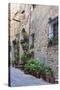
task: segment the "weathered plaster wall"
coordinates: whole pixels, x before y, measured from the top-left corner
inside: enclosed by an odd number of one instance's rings
[[[29,35],[29,26],[30,18],[29,20],[30,10],[30,5],[26,4],[21,4],[11,3],[10,8],[10,34],[11,46],[12,50],[11,48],[11,56],[12,58],[10,59],[14,60],[14,54],[13,41],[14,40],[18,37],[15,37],[19,34],[19,38],[18,39],[19,41],[19,43],[22,37],[21,36],[21,32],[24,27],[26,31]],[[23,52],[21,45],[21,43],[19,48],[20,54],[20,55],[19,58]],[[25,12],[23,14],[21,13],[24,9]],[[14,19],[15,19],[15,20],[14,21]],[[16,22],[16,20],[17,20],[17,21]],[[20,22],[19,23],[19,21],[20,21]],[[21,61],[21,60],[20,59],[20,61]]]

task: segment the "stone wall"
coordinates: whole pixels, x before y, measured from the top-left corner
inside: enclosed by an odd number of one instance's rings
[[[30,17],[29,19],[30,13],[30,5],[26,4],[22,4],[12,3],[10,5],[10,34],[11,46],[12,50],[11,48],[11,60],[14,60],[14,53],[13,40],[17,39],[17,37],[18,37],[19,43],[19,45],[20,43],[19,48],[20,55],[19,58],[23,52],[20,42],[21,38],[21,32],[24,27],[29,36],[29,27]],[[24,13],[21,12],[24,11]],[[20,59],[19,61],[21,61]],[[18,36],[18,35],[19,35],[20,36]]]
[[[35,50],[34,54],[35,52],[35,58],[42,58],[44,63],[48,64],[47,63],[47,51],[48,37],[48,15],[50,8],[49,6],[41,6],[37,5],[35,9],[33,11],[31,15],[31,23],[32,21],[31,26],[32,30],[31,28],[31,33],[33,33],[34,31],[35,35],[35,43],[34,44]],[[44,62],[44,60],[45,60],[45,61]]]
[[[57,78],[58,74],[58,46],[56,45],[54,46],[52,46],[48,48],[48,65],[53,68],[54,73],[56,80],[58,77]]]
[[[49,18],[53,18],[57,16],[58,16],[58,6],[48,6],[40,5],[42,6],[37,5],[36,6],[33,11],[31,15],[31,33],[29,34],[35,33],[34,47],[35,49],[34,54],[35,58],[39,58],[41,61],[42,62],[45,64],[50,65],[51,65],[52,68],[54,72],[55,76],[55,77],[59,74],[57,73],[58,59],[58,50],[57,46],[54,46],[48,47],[48,24]]]

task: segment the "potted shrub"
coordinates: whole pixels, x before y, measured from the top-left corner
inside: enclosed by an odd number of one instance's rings
[[[25,67],[24,71],[29,73],[33,75],[35,70],[35,64],[31,62],[34,62],[32,61],[28,61],[26,65],[25,63]]]
[[[25,70],[27,70],[30,74],[34,75],[35,70],[36,68],[35,61],[34,60],[30,60],[26,63],[28,64],[25,64]]]
[[[35,68],[35,64],[32,64],[31,62],[30,67],[30,72],[34,77]]]
[[[28,62],[26,65],[25,63],[24,70],[25,75],[26,74],[30,74],[30,66]]]
[[[36,59],[35,64],[35,76],[38,78],[40,78],[40,70],[41,72],[40,61],[39,63]]]
[[[33,59],[29,61],[30,65],[30,70],[31,74],[38,78],[39,78],[39,74],[40,76],[39,72],[40,74],[39,69],[39,62],[37,60]]]
[[[40,78],[40,74],[38,66],[36,65],[37,66],[35,70],[35,74],[34,75],[38,78]]]
[[[46,80],[51,83],[54,83],[53,71],[52,70],[50,67],[46,66],[45,68]]]
[[[45,69],[45,68],[44,64],[40,64],[40,78],[44,78],[42,79],[46,80]]]
[[[42,70],[43,67],[42,64],[39,64],[41,63],[34,59],[30,60],[29,60],[25,66],[25,71],[26,71],[38,78],[40,78],[40,77]]]
[[[37,59],[35,63],[36,67],[36,77],[39,78],[44,78],[45,79],[44,69],[45,70],[44,64],[43,64],[39,61]]]

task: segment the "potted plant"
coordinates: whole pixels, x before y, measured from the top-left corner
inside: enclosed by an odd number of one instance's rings
[[[39,72],[40,74],[39,69],[39,62],[36,60],[34,59],[30,61],[30,68],[31,74],[38,78],[39,78]]]
[[[44,78],[42,79],[46,80],[45,70],[45,66],[46,65],[42,64],[41,64],[40,68],[41,66],[40,74],[40,78]]]
[[[33,74],[35,70],[35,65],[30,61],[31,62],[28,61],[26,65],[25,63],[25,70],[24,68],[25,74],[27,72],[33,75]]]
[[[29,59],[27,54],[25,53],[24,52],[21,56],[21,59],[23,62],[24,65],[27,61]]]
[[[30,71],[33,76],[34,76],[35,68],[35,64],[32,64],[31,62],[30,67]]]
[[[30,60],[26,63],[28,64],[25,64],[25,70],[27,70],[30,74],[34,75],[35,70],[36,68],[35,61],[34,60]]]
[[[35,70],[35,76],[38,78],[40,78],[40,74],[38,66],[37,66]]]
[[[40,78],[40,64],[36,59],[35,64],[36,67],[35,68],[35,76],[38,78]]]
[[[24,65],[24,73],[26,74],[30,74],[30,67],[29,63],[28,63]]]
[[[51,83],[54,83],[53,71],[52,70],[50,67],[46,66],[45,69],[46,80]]]

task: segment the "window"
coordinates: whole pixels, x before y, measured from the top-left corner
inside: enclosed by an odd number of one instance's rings
[[[30,39],[30,49],[34,48],[34,34],[35,33],[31,34]]]
[[[30,36],[32,36],[32,45],[33,47],[31,48],[34,48],[34,33]]]
[[[49,21],[49,25],[48,38],[48,44],[49,46],[58,44],[58,17],[57,17],[53,19],[50,18]]]
[[[32,33],[29,39],[29,45],[31,57],[34,58],[34,38],[35,34],[33,33]]]

